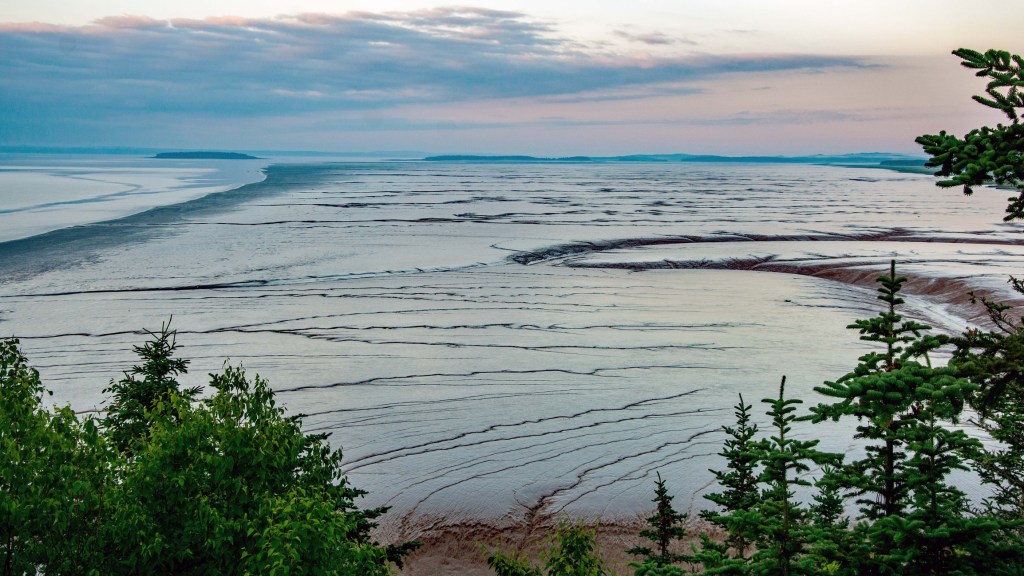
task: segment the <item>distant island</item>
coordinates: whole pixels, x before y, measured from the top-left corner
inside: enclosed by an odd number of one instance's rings
[[[826,164],[830,165],[904,167],[923,167],[925,159],[907,155],[878,152],[832,155],[782,156],[730,156],[679,154],[648,154],[598,157],[584,156],[554,157],[539,157],[523,155],[442,155],[425,157],[422,161],[437,162],[543,163],[574,163],[583,162],[606,163],[631,162],[676,162],[709,163],[776,163],[799,164]]]
[[[165,159],[207,159],[230,160],[246,160],[261,159],[258,157],[246,154],[230,152],[202,151],[191,151],[189,152],[163,152],[155,154],[152,158]]]

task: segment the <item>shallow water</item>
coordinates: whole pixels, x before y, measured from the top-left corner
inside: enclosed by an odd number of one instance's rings
[[[142,341],[139,328],[156,328],[171,315],[192,370],[185,383],[200,383],[227,358],[269,379],[288,410],[304,413],[308,430],[331,432],[353,484],[370,491],[367,505],[391,504],[386,529],[412,535],[427,526],[482,520],[496,525],[534,522],[566,513],[626,517],[648,506],[656,470],[661,472],[680,501],[700,508],[722,438],[739,393],[756,406],[788,375],[787,391],[815,403],[812,387],[843,375],[866,349],[845,325],[875,312],[873,280],[894,256],[911,280],[908,311],[944,330],[958,330],[977,317],[961,295],[969,287],[1006,295],[1005,276],[1024,264],[1018,226],[1000,222],[1006,192],[981,190],[973,198],[935,188],[930,177],[866,169],[781,165],[606,164],[526,165],[368,163],[275,166],[262,183],[114,221],[66,229],[0,246],[0,336],[16,335],[58,400],[81,410],[102,409],[102,388],[133,362],[131,346]],[[823,426],[801,431],[835,450],[849,450],[847,427]]]
[[[155,207],[182,202],[230,189],[262,179],[262,170],[269,162],[265,160],[183,160],[101,155],[0,154],[0,242],[6,242],[72,226],[95,223],[133,214]]]

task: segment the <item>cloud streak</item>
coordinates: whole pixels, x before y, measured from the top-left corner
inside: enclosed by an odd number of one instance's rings
[[[626,30],[616,30],[615,35],[630,41],[655,46],[666,46],[683,44],[698,47],[699,43],[691,39],[674,37],[660,32],[634,33]]]
[[[854,57],[758,54],[720,56],[696,53],[672,57],[596,52],[558,35],[550,25],[517,12],[472,8],[442,8],[404,13],[302,14],[271,19],[227,18],[160,20],[137,16],[109,17],[82,27],[0,24],[0,120],[6,128],[0,139],[15,142],[34,125],[79,120],[99,121],[133,115],[247,118],[355,110],[385,110],[394,106],[514,98],[546,98],[592,100],[599,94],[633,93],[640,89],[689,91],[677,86],[726,74],[861,67],[866,63]],[[673,40],[658,34],[636,36],[637,42],[663,44]]]

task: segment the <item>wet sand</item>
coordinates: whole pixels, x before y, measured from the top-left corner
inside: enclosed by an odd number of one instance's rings
[[[486,558],[495,551],[514,552],[536,565],[543,565],[544,554],[548,551],[553,532],[552,526],[541,527],[528,534],[523,529],[497,530],[485,524],[476,525],[466,524],[425,535],[422,540],[423,546],[411,555],[401,573],[406,576],[460,575],[471,576],[493,576],[494,572],[486,565]],[[609,568],[616,574],[632,574],[633,570],[628,564],[638,559],[625,551],[639,545],[650,546],[650,542],[641,540],[638,535],[646,526],[640,517],[615,523],[596,523],[599,554]],[[673,544],[672,550],[678,553],[690,553],[690,545],[699,541],[699,532],[709,530],[702,522],[687,523],[687,537]],[[708,531],[715,538],[716,533]]]
[[[895,256],[908,278],[906,313],[950,333],[984,319],[965,302],[968,289],[1011,298],[1005,276],[1024,267],[1018,225],[1000,222],[1005,192],[979,191],[971,198],[936,189],[928,177],[881,171],[805,166],[351,164],[273,166],[264,182],[119,220],[76,227],[0,246],[0,336],[17,335],[57,401],[83,411],[103,411],[102,389],[134,361],[130,347],[173,315],[183,356],[193,361],[184,385],[199,385],[227,359],[269,379],[281,403],[345,452],[344,468],[355,486],[368,490],[365,506],[391,505],[379,528],[384,539],[436,539],[434,559],[454,555],[444,547],[497,533],[531,541],[562,517],[600,517],[607,527],[628,523],[649,506],[656,471],[667,479],[681,511],[702,509],[723,434],[739,392],[763,415],[759,400],[773,394],[783,373],[791,393],[814,403],[813,387],[852,368],[866,348],[845,325],[877,312],[874,280]],[[824,449],[851,451],[848,427],[796,431],[822,440]]]

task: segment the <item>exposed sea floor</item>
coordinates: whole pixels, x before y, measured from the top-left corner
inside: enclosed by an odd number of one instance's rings
[[[894,257],[907,284],[907,313],[950,333],[983,319],[965,295],[969,289],[1008,299],[1006,276],[1024,268],[1021,226],[1000,221],[1007,191],[980,190],[972,197],[936,188],[931,177],[870,169],[756,164],[441,164],[412,162],[272,165],[264,181],[110,221],[83,224],[0,244],[0,337],[16,336],[58,401],[82,411],[103,410],[102,389],[135,361],[131,347],[172,316],[183,356],[192,362],[185,384],[202,384],[226,359],[268,379],[289,411],[306,414],[306,430],[325,432],[345,454],[345,469],[354,485],[369,491],[364,504],[392,506],[383,528],[404,537],[461,523],[527,527],[565,515],[631,517],[649,506],[656,471],[666,478],[681,507],[701,508],[733,406],[741,393],[765,425],[760,399],[774,395],[784,374],[789,394],[817,403],[812,387],[845,374],[870,347],[844,326],[878,311],[874,281]],[[798,430],[831,450],[850,451],[850,425],[819,425]]]
[[[221,192],[262,179],[261,169],[271,162],[262,159],[234,161],[165,159],[109,155],[68,155],[0,153],[0,243],[73,226],[108,220],[136,213],[154,207],[183,202],[217,192]]]

